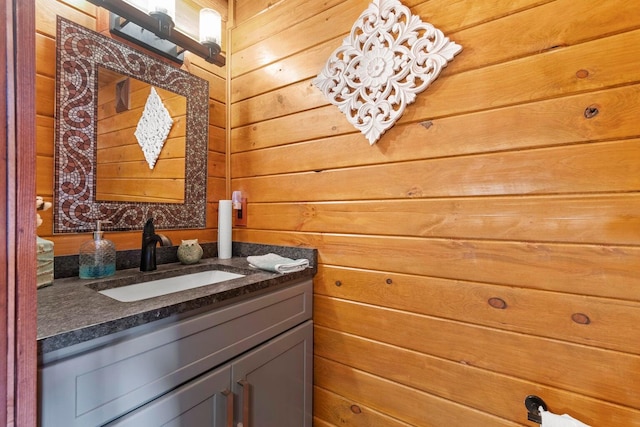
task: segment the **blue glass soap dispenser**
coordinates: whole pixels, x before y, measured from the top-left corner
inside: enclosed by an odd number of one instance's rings
[[[79,250],[79,277],[83,279],[101,278],[110,276],[116,273],[116,250],[113,242],[104,238],[104,233],[101,229],[102,224],[111,222],[98,220],[96,223],[96,231],[93,232],[93,239],[82,244]]]

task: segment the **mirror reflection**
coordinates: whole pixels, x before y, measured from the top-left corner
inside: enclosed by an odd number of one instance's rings
[[[110,230],[129,230],[142,229],[147,219],[153,217],[157,229],[188,228],[204,228],[206,224],[208,127],[209,90],[207,81],[110,38],[92,31],[62,17],[57,17],[57,48],[54,213],[54,233],[93,231],[96,220],[111,221]],[[149,91],[155,91],[171,117],[164,120],[171,123],[155,164],[145,157],[133,133]],[[141,136],[149,140],[150,127]],[[103,90],[112,94],[102,96]],[[113,89],[104,89],[113,84]]]
[[[149,166],[136,137],[135,132],[150,94],[152,86],[145,82],[102,67],[98,67],[97,134],[96,163],[96,200],[105,201],[184,203],[186,130],[186,97],[169,90],[154,88],[173,121],[170,131],[153,168]]]

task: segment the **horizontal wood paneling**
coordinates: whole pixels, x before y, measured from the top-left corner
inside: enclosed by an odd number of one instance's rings
[[[36,165],[38,176],[46,176],[46,178],[36,180],[36,189],[37,195],[42,195],[43,197],[52,195],[53,181],[54,172],[53,165],[49,160],[50,159],[39,156],[36,159]],[[41,211],[41,216],[48,213],[51,214],[51,210],[46,211]],[[40,227],[44,227],[44,225]]]
[[[285,87],[280,89],[243,100],[233,104],[232,109],[231,125],[235,128],[246,124],[258,122],[262,120],[278,117],[324,105],[326,105],[326,100],[323,94],[314,87],[310,80],[305,80]]]
[[[202,242],[213,242],[217,241],[217,223],[214,228],[209,226],[209,217],[207,217],[207,229],[196,229],[164,230],[162,232],[165,236],[169,237],[174,245],[179,245],[182,239],[192,239],[197,237]],[[62,236],[58,235],[54,236],[56,240],[54,247],[55,254],[69,255],[76,254],[79,246],[92,238],[91,233],[74,233]],[[113,241],[118,251],[124,248],[137,249],[137,245],[140,245],[141,232],[137,230],[136,231],[118,232],[107,231],[109,240]],[[38,228],[42,228],[46,226],[46,221],[45,223]],[[135,245],[131,244],[135,241],[139,242]],[[217,218],[212,221],[217,222]]]
[[[445,32],[452,32],[451,37],[473,55],[459,70],[471,69],[486,64],[486,57],[492,57],[496,63],[511,58],[524,56],[561,46],[566,46],[604,34],[635,28],[636,24],[631,16],[640,11],[638,4],[629,3],[630,13],[625,19],[620,19],[618,11],[604,4],[578,4],[567,0],[553,2],[521,13],[512,13],[540,2],[510,2],[510,10],[499,9],[489,4],[477,5],[470,1],[447,4],[447,13],[433,17],[429,21]],[[275,58],[286,56],[308,49],[315,40],[325,40],[329,37],[346,36],[352,24],[368,5],[367,1],[358,0],[340,4],[325,10],[326,2],[317,5],[317,13],[296,25],[283,27],[269,38],[254,35],[253,39],[260,41],[245,48],[241,48],[241,40],[248,38],[241,30],[237,31],[239,41],[235,42],[233,78],[269,64]],[[465,30],[471,24],[461,19],[461,15],[472,16],[478,21],[493,21],[482,26],[475,26]],[[413,11],[426,19],[433,4],[422,4]],[[519,35],[497,41],[492,36],[496,33],[510,33]],[[542,26],[528,26],[532,16],[546,24]],[[278,27],[276,22],[270,21],[271,25],[260,27],[263,32]],[[537,44],[520,42],[521,38],[536,40]],[[272,13],[265,13],[263,21],[274,15],[277,9]],[[573,11],[569,15],[562,13],[569,8]],[[496,19],[504,16],[511,13],[508,19]],[[302,32],[306,37],[297,37]],[[279,19],[284,19],[280,14]]]
[[[206,223],[207,229],[215,229],[215,233],[209,233],[209,236],[213,236],[213,241],[217,241],[218,210],[218,201],[226,197],[226,178],[216,177],[212,177],[210,176],[207,183],[207,212]]]
[[[330,1],[311,3],[299,0],[274,5],[271,9],[252,17],[249,22],[235,29],[233,40],[234,64],[231,76],[236,77],[249,71],[267,65],[275,58],[289,55],[293,52],[300,52],[308,48],[318,40],[346,36],[354,22],[370,2],[360,0],[348,2]],[[420,4],[419,0],[403,1],[406,6],[413,7],[415,12],[444,31],[450,32],[475,24],[500,18],[545,2],[527,0],[513,1],[501,8],[497,8],[490,4],[481,4],[471,1],[462,1],[452,4],[446,1],[433,2],[446,7],[446,12],[433,17],[428,17],[430,8]],[[514,42],[514,46],[497,45],[502,55],[508,52],[516,53],[525,47]],[[567,5],[558,4],[556,8],[551,10],[547,19],[549,28],[559,18],[553,13]],[[622,25],[620,19],[610,23],[606,14],[601,20],[601,25]],[[488,37],[486,32],[475,36],[479,42]],[[543,29],[538,28],[536,35],[540,40],[545,38],[539,34]],[[237,9],[245,8],[244,1],[239,1]],[[516,21],[510,25],[516,29],[522,23]],[[591,6],[590,11],[595,15],[604,11],[595,11]],[[239,16],[238,21],[247,21],[247,17]],[[504,44],[511,43],[514,39],[504,40]],[[517,17],[526,21],[528,17]],[[293,20],[297,25],[289,25]],[[497,43],[487,43],[495,47]],[[298,34],[306,34],[299,38]],[[609,9],[603,12],[611,13]]]
[[[316,292],[322,295],[401,310],[499,329],[541,336],[640,355],[640,343],[636,343],[634,327],[640,319],[640,304],[629,301],[591,297],[492,284],[342,267],[322,265],[316,279]],[[589,324],[578,323],[571,318],[579,313],[589,318]],[[504,302],[504,308],[491,306],[490,300],[497,298]]]
[[[478,5],[473,0],[458,2],[453,9],[440,0],[447,13],[430,17],[428,11],[433,10],[435,5],[425,2],[415,8],[415,12],[426,19],[433,18],[429,21],[445,32],[455,41],[463,46],[468,57],[458,69],[463,70],[485,67],[493,62],[502,62],[509,59],[539,54],[544,51],[574,45],[606,35],[637,29],[636,15],[640,12],[640,4],[628,0],[617,3],[615,8],[603,2],[597,4],[579,3],[569,0],[560,0],[543,3],[532,9],[534,2],[528,5],[514,5],[513,10],[489,4]],[[465,28],[456,15],[461,13],[471,16],[486,17],[490,14],[499,19]],[[496,39],[495,34],[510,34],[513,36]],[[545,24],[535,26],[530,23],[535,21]],[[620,15],[621,8],[629,14]],[[518,9],[519,13],[509,13]],[[498,16],[502,13],[511,14]]]
[[[347,233],[450,238],[488,239],[630,245],[637,245],[640,238],[640,219],[636,214],[640,209],[640,193],[584,196],[538,196],[475,198],[418,199],[330,202],[262,203],[252,203],[248,224],[251,228],[270,230],[292,230],[314,232]]]
[[[360,402],[382,413],[388,414],[392,417],[414,426],[472,426],[472,425],[513,427],[522,425],[458,404],[451,400],[443,399],[416,389],[398,384],[350,367],[316,356],[314,360],[314,380],[316,384],[348,399]]]
[[[260,0],[242,0],[238,1],[233,1],[235,11],[236,19],[243,21],[255,15],[261,13],[265,9],[269,8],[272,4],[272,1]]]
[[[331,41],[310,47],[294,57],[286,57],[253,72],[236,77],[231,92],[231,101],[234,103],[262,93],[307,79],[312,76],[316,76],[326,60],[332,52],[342,41],[341,37]]]
[[[113,163],[119,161],[136,161],[149,168],[144,157],[140,147],[135,137],[131,135],[131,128],[125,132],[113,132],[109,138],[105,138],[100,141],[101,147],[98,148],[98,158],[105,163]],[[184,134],[178,138],[173,138],[171,132],[158,158],[159,159],[183,159],[185,151],[185,141]],[[184,133],[185,125],[184,120],[182,119],[175,122],[175,127],[176,133],[180,133],[179,127]],[[118,150],[112,149],[123,144],[125,139],[127,144]],[[184,161],[182,167],[184,170]]]
[[[225,153],[226,149],[225,129],[209,125],[209,152],[214,151],[220,153]]]
[[[471,0],[458,1],[453,3],[447,0],[432,0],[428,3],[422,0],[413,0],[412,2],[402,2],[411,8],[412,12],[420,16],[423,21],[432,23],[446,33],[460,29],[473,28],[494,20],[506,18],[516,14],[554,1],[555,0],[516,0],[497,6],[489,2],[478,2]],[[572,19],[570,16],[565,19]]]
[[[96,200],[102,201],[149,202],[180,203],[184,203],[184,192],[185,180],[181,178],[162,178],[151,180],[147,180],[143,187],[137,180],[113,178],[106,178],[100,177],[99,184],[96,188]],[[184,160],[179,163],[184,166]]]
[[[324,297],[317,295],[314,304],[314,319],[317,326],[329,327],[343,332],[471,366],[561,388],[595,398],[617,402],[626,406],[640,408],[640,397],[635,393],[634,386],[640,379],[640,356],[566,343],[534,336],[503,331],[386,308]],[[386,363],[378,363],[379,368]],[[527,349],[522,352],[515,349]]]
[[[372,409],[362,405],[352,405],[351,401],[343,397],[322,388],[315,386],[313,392],[313,412],[316,418],[314,420],[314,426],[346,425],[357,427],[409,427],[410,425],[399,420],[392,418]],[[317,417],[327,420],[330,423],[325,423]]]
[[[55,108],[55,81],[53,78],[46,76],[36,75],[36,98],[38,102],[36,102],[36,114],[51,117],[53,117]]]
[[[226,108],[225,104],[215,100],[210,100],[209,105],[209,123],[214,126],[225,129],[226,112]]]
[[[92,5],[84,0],[80,0],[76,2],[52,0],[36,0],[36,33],[42,34],[54,39],[56,34],[56,22],[57,16],[62,16],[90,29],[95,29],[95,15],[96,7]],[[41,60],[42,55],[38,48],[36,51],[37,62]],[[49,64],[55,69],[55,61]],[[41,67],[36,63],[37,70]],[[82,4],[82,7],[78,7],[77,4]]]
[[[372,147],[312,88],[310,65],[326,40],[335,45],[336,27],[310,29],[308,33],[326,35],[285,42],[277,23],[260,29],[254,45],[246,39],[239,55],[259,48],[285,51],[260,67],[241,69],[232,84],[232,187],[243,190],[250,200],[248,228],[235,230],[234,240],[318,247],[320,267],[316,282],[316,424],[321,425],[391,425],[383,416],[413,425],[499,425],[497,421],[459,420],[457,409],[439,413],[440,399],[524,426],[522,399],[529,393],[542,395],[556,412],[568,412],[593,425],[640,425],[639,403],[633,392],[639,371],[636,329],[639,299],[637,274],[638,244],[638,125],[637,30],[637,5],[628,2],[592,8],[564,1],[531,3],[514,12],[478,3],[429,1],[414,6],[422,15],[435,17],[465,49],[431,88],[406,112],[402,120]],[[362,414],[374,414],[365,421],[351,410],[352,405],[362,406]],[[503,299],[506,309],[492,308],[489,298]],[[595,106],[599,114],[587,120],[584,111]],[[424,394],[403,395],[404,386]],[[531,21],[551,23],[540,31]],[[583,315],[589,324],[577,324],[575,315]],[[407,400],[425,398],[418,405],[407,404]],[[630,13],[618,19],[622,7]]]
[[[634,247],[492,241],[488,240],[430,239],[425,238],[360,235],[298,233],[279,231],[266,231],[238,229],[235,236],[244,241],[259,242],[321,248],[319,263],[330,265],[377,270],[458,280],[482,282],[582,295],[598,296],[640,302],[640,287],[628,285],[637,281],[637,260],[640,255],[640,248]]]
[[[563,403],[554,410],[571,413],[573,406],[582,406],[589,409],[580,416],[587,422],[598,418],[607,422],[603,425],[635,426],[640,425],[640,412],[604,401],[582,396],[578,394],[542,385],[533,386],[528,381],[478,368],[462,361],[453,361],[431,356],[415,351],[338,331],[317,325],[314,332],[314,346],[316,355],[333,361],[411,387],[434,394],[445,399],[452,400],[506,419],[518,419],[522,417],[522,407],[514,404],[515,396],[525,396],[532,393],[550,398]],[[343,409],[340,414],[349,413]],[[466,378],[463,383],[458,378]],[[425,336],[422,340],[426,341],[429,337]]]
[[[584,25],[584,20],[592,19],[591,7],[584,5],[590,15],[580,14],[572,15],[575,21],[567,26],[565,10],[575,6],[569,1],[550,3],[548,7],[542,7],[509,16],[492,25],[502,25],[496,29],[482,25],[477,31],[485,31],[484,38],[477,40],[473,33],[458,58],[476,54],[474,61],[480,61],[484,64],[495,64],[510,58],[524,57],[520,60],[510,61],[511,72],[507,73],[484,66],[480,71],[479,64],[467,61],[455,70],[459,73],[470,70],[482,73],[482,78],[476,78],[473,72],[468,76],[472,81],[463,86],[456,81],[454,86],[467,88],[466,94],[482,98],[486,93],[494,90],[491,82],[501,87],[524,84],[532,89],[549,90],[560,88],[567,90],[571,87],[565,79],[581,69],[599,72],[589,75],[588,81],[611,77],[610,67],[629,66],[627,76],[634,61],[608,61],[604,58],[618,57],[621,49],[611,49],[612,44],[599,39],[595,40],[596,45],[609,44],[604,48],[592,47],[586,44],[575,49],[570,46],[527,59],[527,55],[534,54],[571,43],[593,39],[602,34],[610,34],[634,27],[633,20],[617,20],[617,9],[603,5],[607,13],[598,18],[606,28],[595,25]],[[299,53],[294,57],[289,56],[274,62],[273,57],[270,63],[254,72],[238,76],[232,91],[232,101],[236,102],[316,75],[333,49],[340,45],[344,36],[350,29],[350,25],[343,29],[343,34],[324,33],[332,37],[319,44],[316,38],[297,38],[298,43],[309,43],[299,47]],[[538,31],[534,33],[511,32],[513,28],[522,28],[524,23],[542,12],[547,16],[554,16],[552,25],[544,25],[557,37],[563,34],[571,34],[574,38],[568,41],[565,36],[555,40],[550,35],[545,39]],[[507,31],[509,43],[520,47],[507,46],[502,48],[501,44],[486,53],[481,48],[488,44],[495,47],[495,31]],[[531,61],[536,61],[536,69],[541,68],[545,72],[531,73]],[[638,37],[631,32],[620,35],[621,40]],[[583,57],[579,52],[587,47],[593,53]],[[444,91],[450,95],[461,96],[457,91]],[[501,73],[501,79],[493,79],[492,73]],[[426,97],[418,97],[417,103],[424,102]],[[565,28],[574,28],[571,32],[563,33]],[[509,91],[499,91],[503,95],[509,95]],[[554,80],[563,78],[561,82],[553,84]],[[495,93],[489,99],[496,102]],[[540,61],[548,57],[548,64]],[[442,77],[433,84],[441,84]],[[443,76],[452,72],[445,69]],[[494,8],[495,14],[500,14],[499,9]],[[596,66],[602,59],[602,68]],[[330,25],[323,28],[339,28]],[[528,90],[520,93],[527,94],[532,91]],[[544,80],[544,84],[538,84],[539,80]],[[474,49],[476,41],[479,48]],[[435,105],[441,105],[436,99]],[[451,37],[455,40],[455,32]]]
[[[56,58],[56,47],[55,40],[48,36],[40,34],[36,34],[36,50],[39,59],[36,63],[36,70],[37,74],[55,79],[55,67],[51,67],[51,64],[55,64]]]
[[[251,178],[237,178],[235,187],[253,189],[251,196],[252,202],[390,199],[405,198],[479,196],[613,192],[634,192],[640,187],[640,139],[518,151],[407,162],[390,163],[372,166],[339,169]]]
[[[97,8],[96,6],[83,0],[58,0],[63,3],[73,8],[77,9],[86,13],[92,16],[94,16],[96,12]]]
[[[577,45],[547,52],[534,56],[456,74],[450,75],[450,66],[444,69],[441,77],[428,88],[424,96],[419,96],[413,105],[408,108],[398,123],[429,120],[434,121],[445,116],[478,111],[574,94],[581,92],[632,83],[638,79],[636,71],[640,65],[640,42],[640,31],[633,31]],[[293,117],[274,119],[232,129],[233,151],[244,151],[257,145],[256,141],[269,141],[267,146],[280,145],[289,142],[319,138],[323,136],[343,134],[353,130],[337,108],[324,107],[317,110],[304,111]],[[291,75],[282,67],[275,76],[267,70],[270,75],[263,79],[261,75],[247,74],[266,86],[268,80],[274,80],[279,75]],[[277,130],[282,128],[290,120],[299,121],[298,126],[279,136]],[[297,59],[303,63],[305,68],[309,65],[306,51],[303,58],[293,57],[286,59],[291,62]],[[274,82],[261,90],[265,92],[282,86]],[[586,70],[589,74],[587,78],[582,78],[575,74],[580,70]],[[630,47],[631,51],[611,48],[620,45]],[[239,81],[241,90],[246,90],[250,86]],[[288,82],[294,83],[311,76],[307,75]],[[330,51],[321,56],[327,57]],[[321,63],[315,69],[320,70]]]
[[[638,137],[637,117],[640,113],[640,86],[634,85],[517,105],[504,108],[440,118],[429,121],[429,128],[416,123],[408,123],[394,126],[374,148],[363,143],[363,136],[348,129],[348,134],[303,142],[287,143],[293,138],[290,133],[257,141],[238,142],[232,155],[232,171],[235,177],[247,177],[279,173],[328,169],[341,167],[442,157],[457,155],[591,142],[605,140]],[[302,121],[299,139],[305,140],[310,136],[317,136],[325,126],[323,120],[332,108],[326,108],[300,113],[288,118]],[[599,114],[590,118],[585,118],[584,111],[591,106],[597,106]],[[348,125],[341,122],[332,132],[341,130]],[[350,156],[335,156],[336,152],[349,152]],[[301,93],[305,94],[312,89],[304,87]],[[282,162],[282,158],[295,159],[295,161]],[[282,103],[290,103],[288,95]],[[281,105],[273,100],[270,104]]]
[[[226,164],[226,158],[224,153],[219,153],[214,151],[210,151],[208,155],[208,176],[210,177],[225,178],[226,174],[225,166]]]
[[[257,68],[272,61],[275,55],[264,55],[265,61],[259,62],[255,57],[265,50],[280,49],[281,42],[287,39],[281,36],[282,32],[291,31],[289,23],[293,20],[301,20],[325,12],[327,7],[340,4],[336,0],[310,4],[303,0],[295,0],[280,4],[266,13],[253,17],[250,23],[234,29],[234,62],[237,68],[242,68],[245,62],[250,63]],[[498,9],[491,3],[481,3],[470,1],[463,1],[452,4],[446,0],[440,0],[429,4],[442,3],[447,5],[443,13],[438,14],[436,22],[429,20],[445,31],[464,28],[472,24],[492,20],[545,2],[528,0],[512,1]],[[332,37],[345,36],[357,15],[346,21],[339,14],[335,14],[335,19],[341,19],[342,26],[333,21],[330,26],[325,22],[315,23],[324,29],[322,41]],[[280,94],[276,91],[247,99],[243,102],[253,103],[265,97],[272,96],[279,101],[271,103],[267,97],[263,103],[278,106],[295,94],[300,95],[300,90],[291,90],[295,84],[281,89],[287,91],[287,94]],[[251,120],[254,114],[271,114],[275,112],[269,108],[256,110],[255,106],[247,106],[237,103],[237,112],[252,114],[245,121],[235,122],[243,119],[235,114],[232,118],[234,127],[240,124],[250,123],[258,120]],[[317,43],[316,39],[309,37],[293,37],[286,42],[302,44],[296,51],[301,51]],[[279,43],[268,41],[268,49],[254,47],[271,35],[281,38]],[[424,17],[429,15],[429,8],[418,5],[417,12]],[[289,104],[301,108],[308,99],[297,99]],[[304,22],[299,25],[301,31],[306,33],[307,29],[314,22]],[[527,44],[518,43],[510,49],[526,49]],[[415,0],[402,2],[408,6],[413,6],[421,2]],[[244,50],[250,42],[247,40],[253,40],[256,45],[250,45],[251,55]],[[316,97],[319,101],[315,106],[325,105],[326,101],[321,97]],[[320,93],[306,90],[305,98]],[[239,71],[234,68],[232,76],[237,77]],[[331,18],[331,12],[326,12],[327,17],[324,21]],[[469,44],[465,43],[465,50],[469,49]],[[490,46],[496,45],[491,39]],[[568,17],[564,17],[565,24]]]
[[[52,117],[42,116],[36,116],[36,138],[38,151],[36,155],[40,156],[49,157],[53,156],[54,150],[54,121]]]
[[[235,61],[235,55],[245,48],[276,34],[289,26],[291,22],[301,21],[313,16],[341,3],[341,0],[328,0],[320,2],[310,2],[306,0],[290,0],[286,2],[269,3],[252,0],[235,0],[236,23],[243,24],[234,28],[231,43]]]
[[[306,7],[306,14],[316,9],[317,13],[303,21],[299,21],[296,25],[289,25],[267,39],[249,46],[241,50],[234,51],[232,77],[236,77],[258,68],[269,64],[275,58],[279,58],[308,49],[308,44],[314,40],[322,40],[326,35],[325,25],[328,25],[337,32],[347,30],[369,4],[369,0],[355,0],[347,2],[336,3],[335,7],[327,8],[326,2],[317,2],[315,6]],[[271,24],[266,28],[275,28]],[[305,37],[298,36],[305,33]]]

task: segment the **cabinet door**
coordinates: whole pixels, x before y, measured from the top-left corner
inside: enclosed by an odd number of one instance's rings
[[[170,427],[227,427],[232,425],[233,409],[233,395],[230,390],[231,369],[228,365],[224,367],[191,381],[172,392],[149,403],[129,414],[108,424],[108,426],[129,427],[157,426]]]
[[[235,416],[237,422],[242,422],[243,427],[312,427],[312,362],[313,326],[310,320],[301,325],[275,338],[232,363],[233,389],[236,395]]]

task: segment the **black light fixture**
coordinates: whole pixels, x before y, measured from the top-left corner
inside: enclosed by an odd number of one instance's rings
[[[219,13],[212,9],[205,8],[200,11],[199,41],[176,29],[172,15],[175,11],[171,10],[174,1],[158,0],[148,13],[122,0],[87,0],[110,11],[110,31],[115,34],[155,52],[176,62],[182,64],[186,50],[203,58],[208,62],[220,66],[224,66],[226,62],[225,57],[221,55],[221,18]]]

